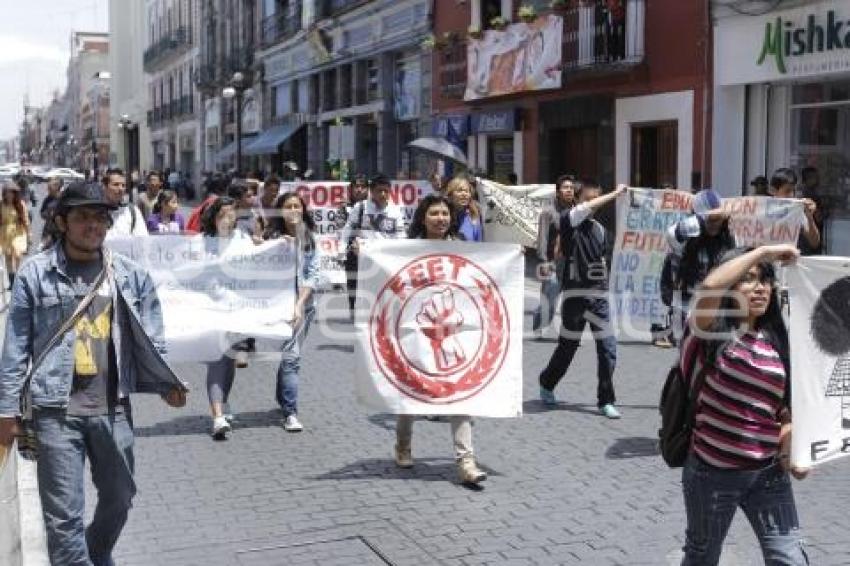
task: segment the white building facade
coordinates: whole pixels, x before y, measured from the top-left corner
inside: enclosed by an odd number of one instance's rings
[[[716,5],[714,28],[714,80],[712,170],[713,186],[726,195],[740,195],[756,175],[770,176],[779,167],[791,167],[802,181],[799,196],[803,195],[802,177],[816,178],[819,182],[805,194],[816,196],[824,216],[824,240],[827,254],[850,255],[850,32],[850,3],[845,0],[782,2],[782,10],[761,2],[765,7],[758,16],[726,11]]]

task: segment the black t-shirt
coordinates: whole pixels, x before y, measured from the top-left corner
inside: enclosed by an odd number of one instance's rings
[[[603,226],[591,217],[587,218],[574,227],[571,223],[570,214],[565,212],[560,218],[560,231],[561,245],[565,252],[566,259],[562,281],[562,289],[585,289],[608,290],[608,267],[607,263],[608,241],[607,234]]]
[[[76,416],[94,416],[107,414],[121,408],[117,401],[117,372],[114,346],[111,334],[112,324],[112,299],[109,281],[105,280],[101,285],[94,299],[74,326],[75,337],[74,348],[74,375],[67,413]],[[79,262],[67,260],[66,272],[73,284],[77,301],[81,300],[87,295],[102,269],[102,260],[90,262]]]

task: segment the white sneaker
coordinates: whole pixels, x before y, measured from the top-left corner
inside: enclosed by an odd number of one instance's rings
[[[212,435],[215,440],[223,440],[227,438],[227,434],[232,430],[230,424],[224,416],[220,416],[218,417],[214,417],[212,427]]]
[[[232,425],[235,419],[235,418],[231,407],[229,403],[224,403],[223,408],[223,417]]]
[[[303,426],[300,422],[295,414],[287,416],[284,420],[283,425],[284,430],[288,432],[300,432],[303,430]]]

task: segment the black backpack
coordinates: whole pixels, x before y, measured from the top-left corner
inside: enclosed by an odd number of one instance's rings
[[[681,371],[680,364],[676,363],[669,371],[662,390],[659,405],[659,410],[661,417],[661,427],[658,432],[660,453],[666,464],[671,468],[677,468],[683,466],[688,455],[694,426],[697,407],[697,399],[708,373],[714,366],[712,358],[707,360],[696,376],[694,384],[691,388]]]

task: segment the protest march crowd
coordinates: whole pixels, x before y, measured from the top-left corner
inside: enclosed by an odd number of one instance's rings
[[[16,440],[35,458],[51,563],[58,565],[108,565],[135,496],[131,393],[159,394],[170,407],[183,407],[189,389],[167,362],[173,360],[164,288],[155,269],[127,257],[121,250],[180,237],[200,242],[208,259],[265,250],[292,258],[285,279],[291,283],[285,333],[276,336],[276,396],[285,432],[303,431],[298,396],[304,342],[317,314],[316,294],[329,282],[346,291],[363,358],[358,361],[358,396],[396,415],[395,463],[401,468],[413,468],[412,433],[416,417],[449,421],[460,483],[476,486],[488,476],[475,462],[472,416],[517,416],[522,407],[520,342],[506,335],[522,329],[522,254],[517,243],[493,243],[488,216],[501,214],[482,193],[487,182],[461,174],[444,183],[411,185],[415,195],[404,209],[395,183],[386,176],[355,176],[339,201],[318,214],[308,184],[236,178],[212,182],[202,202],[184,218],[178,193],[164,186],[161,174],[150,172],[140,193],[130,202],[123,172],[112,168],[98,184],[49,182],[39,213],[46,223],[31,255],[23,260],[33,236],[25,200],[27,187],[9,180],[2,187],[0,238],[10,282],[11,298],[0,365],[0,444],[8,448]],[[781,267],[820,250],[821,213],[812,198],[795,199],[796,176],[785,168],[769,179],[770,190],[755,203],[779,217],[776,198],[789,230],[772,230],[777,238],[746,238],[751,218],[707,188],[696,193],[619,187],[607,193],[596,183],[565,174],[557,179],[551,199],[537,207],[536,246],[540,299],[531,327],[540,340],[560,309],[561,321],[556,347],[538,377],[540,401],[547,407],[557,407],[556,386],[568,371],[588,325],[597,351],[597,407],[607,419],[621,419],[614,387],[618,325],[646,323],[654,347],[680,347],[679,363],[669,372],[661,402],[660,452],[671,466],[681,467],[686,516],[683,565],[717,564],[726,535],[739,506],[753,528],[768,564],[807,564],[790,478],[804,479],[809,469],[792,460],[791,350]],[[229,399],[237,370],[246,367],[261,346],[263,333],[229,329],[215,355],[204,358],[212,438],[220,442],[233,433]],[[98,502],[91,523],[85,526],[85,460],[89,461]],[[597,212],[617,203],[617,238],[596,219]],[[493,403],[507,404],[494,415]]]

